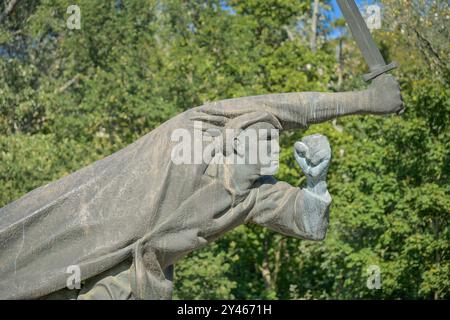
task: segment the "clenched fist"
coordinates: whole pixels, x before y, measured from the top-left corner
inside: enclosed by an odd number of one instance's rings
[[[300,167],[307,177],[308,188],[315,189],[321,182],[325,183],[327,171],[331,160],[331,149],[328,140],[325,136],[318,134],[304,137],[301,141],[295,143],[294,148],[294,156]]]
[[[400,90],[399,84],[393,76],[389,74],[383,74],[373,80],[373,81],[369,88],[372,92],[370,104],[371,106],[371,112],[375,114],[386,114],[395,113],[399,114],[403,113],[404,109],[404,105]]]

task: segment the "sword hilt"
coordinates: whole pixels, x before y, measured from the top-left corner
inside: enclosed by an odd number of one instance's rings
[[[367,82],[372,80],[380,75],[388,72],[396,68],[397,67],[397,63],[396,62],[392,62],[392,63],[382,66],[378,66],[371,69],[371,72],[364,75],[363,74],[363,79]]]

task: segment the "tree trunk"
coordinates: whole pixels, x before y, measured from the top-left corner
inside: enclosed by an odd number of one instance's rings
[[[338,71],[338,84],[337,84],[339,92],[342,89],[343,79],[344,64],[343,53],[343,39],[341,38],[339,39],[338,52],[338,64],[339,62]]]
[[[310,41],[310,47],[313,53],[317,51],[317,27],[318,23],[319,7],[319,0],[314,0],[313,6],[312,21],[312,25]]]

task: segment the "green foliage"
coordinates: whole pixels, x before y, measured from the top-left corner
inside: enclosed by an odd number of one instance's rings
[[[217,244],[212,244],[207,250],[203,250],[189,259],[184,259],[176,265],[176,277],[177,289],[174,295],[173,299],[234,299],[232,291],[236,286],[236,282],[229,279],[230,275],[231,264],[235,261],[231,252],[219,249]]]
[[[43,1],[21,1],[0,27],[0,134],[0,207],[33,189],[70,173],[125,146],[179,112],[207,101],[256,94],[295,91],[335,91],[338,71],[333,40],[322,38],[316,55],[310,52],[304,16],[310,15],[310,2],[293,0],[243,1],[182,1],[178,0],[76,1],[81,9],[81,30],[68,30],[66,25],[68,1],[61,0]],[[281,167],[277,178],[301,187],[305,180],[292,155],[292,145],[304,135],[319,132],[328,136],[333,150],[333,158],[329,174],[329,189],[333,199],[329,232],[324,242],[311,242],[285,237],[254,225],[239,227],[203,250],[191,254],[175,267],[175,299],[253,298],[258,299],[365,299],[370,298],[441,299],[450,297],[449,178],[449,122],[448,51],[441,25],[449,22],[441,20],[435,25],[428,11],[386,0],[386,5],[393,8],[385,19],[395,21],[401,14],[402,26],[411,26],[407,33],[378,32],[376,36],[385,54],[401,66],[396,75],[401,84],[407,111],[403,117],[352,117],[312,127],[305,132],[289,132],[282,135]],[[356,76],[364,72],[360,54],[350,40],[343,38],[345,60],[344,89],[352,89],[363,86]],[[366,285],[369,265],[379,265],[383,287],[379,290],[369,290]],[[434,1],[432,14],[446,2]],[[421,16],[431,28],[419,24]]]

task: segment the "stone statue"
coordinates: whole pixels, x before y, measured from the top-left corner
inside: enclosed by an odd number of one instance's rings
[[[331,198],[327,190],[326,175],[331,157],[331,151],[327,139],[320,135],[306,137],[294,145],[294,156],[307,178],[307,187],[302,189],[274,179],[271,175],[276,171],[277,160],[263,163],[260,153],[256,162],[216,161],[231,158],[241,160],[248,156],[251,145],[245,143],[246,135],[251,130],[261,133],[256,143],[277,141],[277,130],[304,129],[309,125],[348,115],[359,114],[372,114],[379,115],[402,112],[403,106],[399,86],[392,76],[384,74],[375,78],[368,89],[356,92],[328,93],[287,93],[238,98],[208,103],[188,110],[171,119],[127,147],[68,176],[32,191],[21,198],[0,209],[0,299],[64,298],[69,299],[171,299],[173,265],[189,252],[200,248],[242,223],[255,223],[289,236],[313,240],[323,240],[327,230]],[[203,133],[213,141],[219,141],[228,128],[235,133],[224,143],[213,143],[209,160],[196,163],[175,163],[174,158],[180,143],[172,138],[175,130],[191,133],[197,143],[195,127],[201,123]],[[75,270],[83,286],[72,288],[67,287],[71,270]],[[206,140],[200,140],[201,147],[208,147]]]

